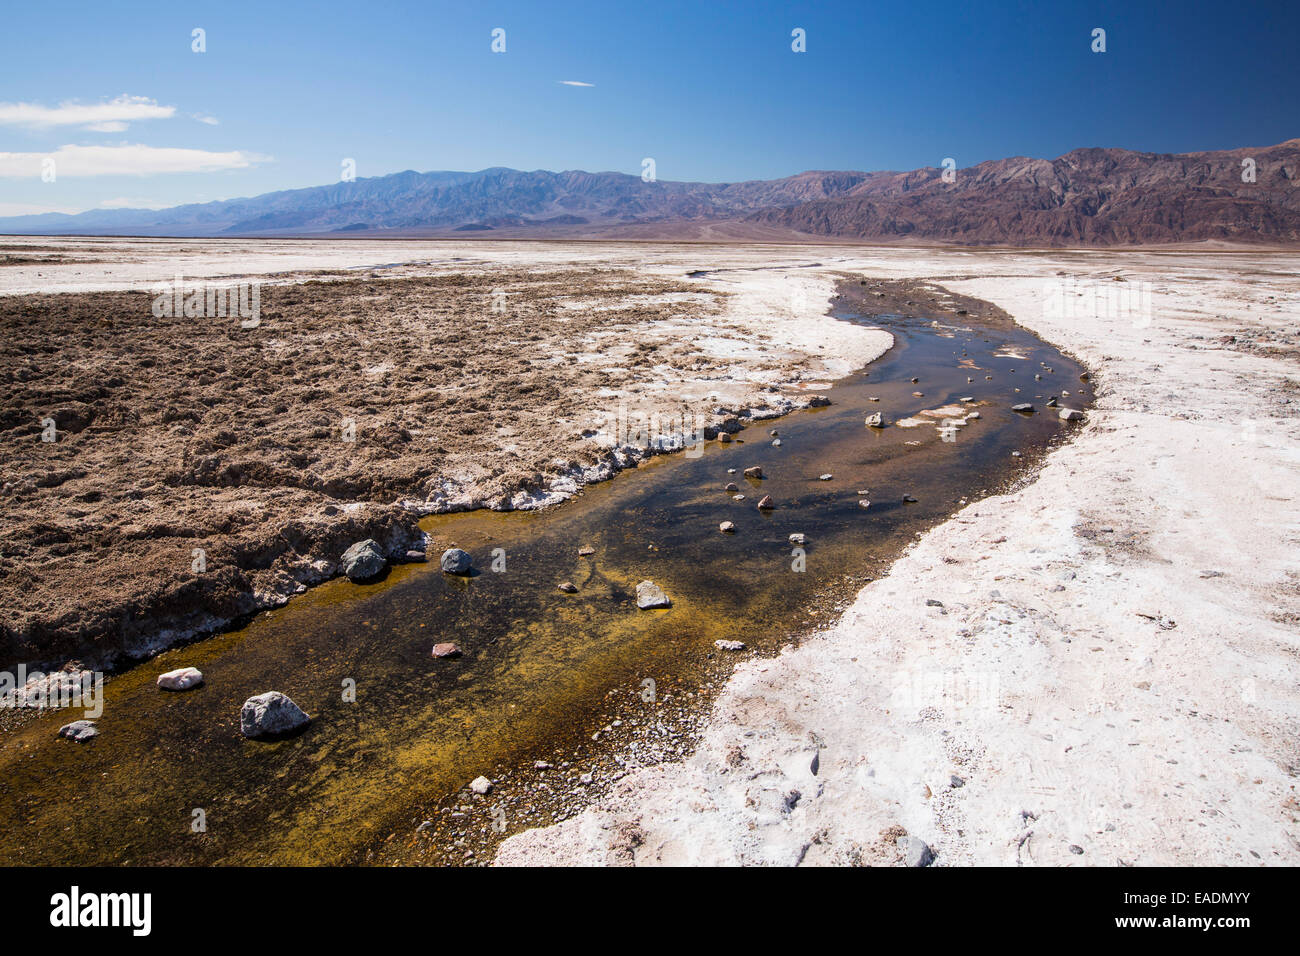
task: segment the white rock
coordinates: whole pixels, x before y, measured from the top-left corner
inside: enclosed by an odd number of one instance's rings
[[[491,791],[493,786],[492,782],[487,778],[483,776],[478,776],[469,785],[470,790],[476,794],[485,795]]]
[[[184,691],[201,685],[204,679],[202,673],[195,667],[184,667],[161,674],[157,679],[156,684],[161,689],[173,691]]]
[[[636,597],[638,608],[643,609],[667,608],[671,606],[671,600],[659,586],[650,580],[644,580],[636,586]]]
[[[243,735],[252,738],[290,733],[310,723],[311,718],[287,696],[279,692],[272,691],[252,697],[245,701],[241,710],[240,730]]]

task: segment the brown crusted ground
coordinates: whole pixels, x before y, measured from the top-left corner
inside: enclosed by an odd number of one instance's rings
[[[371,281],[367,278],[261,288],[261,327],[243,330],[236,319],[155,318],[152,292],[0,297],[0,607],[0,667],[20,661],[110,663],[121,649],[137,655],[288,599],[288,595],[335,573],[336,558],[351,542],[373,536],[395,557],[420,544],[416,514],[396,502],[428,499],[447,475],[472,480],[480,504],[494,504],[509,491],[536,487],[558,469],[557,456],[583,465],[598,454],[576,428],[556,424],[574,417],[595,390],[646,379],[655,365],[707,371],[708,359],[658,337],[651,324],[669,314],[718,312],[716,303],[660,304],[626,297],[701,290],[615,270],[583,268]],[[601,361],[582,364],[573,357],[601,334]],[[563,308],[563,298],[596,298],[609,309]],[[490,309],[496,287],[510,291],[504,314]],[[58,442],[43,442],[41,420],[57,422]],[[207,571],[193,572],[193,550],[205,550]],[[355,443],[341,440],[347,418],[355,419]]]

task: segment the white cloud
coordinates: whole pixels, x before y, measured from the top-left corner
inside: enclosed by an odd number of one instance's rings
[[[246,168],[258,163],[270,161],[270,157],[242,151],[219,152],[181,148],[161,148],[142,145],[92,146],[66,145],[51,153],[18,153],[0,152],[0,177],[17,178],[36,178],[41,176],[44,160],[53,159],[56,177],[86,177],[120,175],[146,176],[155,174],[205,172]]]
[[[0,217],[6,217],[28,215],[36,215],[50,213],[58,213],[73,214],[84,211],[80,208],[72,207],[50,206],[24,203],[8,203],[0,202]]]
[[[219,120],[214,117],[202,114],[192,114],[192,118],[202,123],[214,126],[219,125]]]
[[[140,209],[160,209],[167,208],[176,204],[151,199],[120,197],[101,201],[98,207],[108,209],[121,209],[125,208]]]
[[[85,104],[67,101],[53,108],[31,103],[0,103],[0,125],[23,126],[40,129],[68,126],[81,126],[98,132],[119,132],[126,129],[129,122],[153,119],[167,119],[174,115],[175,107],[159,105],[154,99],[123,94],[112,100],[94,104]]]
[[[557,81],[563,85],[578,87],[594,87],[596,84],[581,81],[569,80]]]

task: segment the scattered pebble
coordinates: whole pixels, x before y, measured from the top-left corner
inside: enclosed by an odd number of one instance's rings
[[[896,844],[903,854],[903,860],[906,866],[916,868],[928,867],[934,860],[932,849],[923,841],[911,835],[897,838]]]

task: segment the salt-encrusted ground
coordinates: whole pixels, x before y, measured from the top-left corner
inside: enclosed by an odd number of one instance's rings
[[[932,275],[953,289],[989,300],[1096,370],[1098,405],[1076,441],[1052,454],[1036,480],[1014,493],[970,505],[927,534],[828,631],[777,658],[743,665],[718,702],[703,744],[690,760],[637,773],[618,784],[606,803],[558,826],[517,835],[502,846],[497,863],[796,864],[899,862],[896,838],[905,831],[932,846],[938,865],[1296,864],[1299,860],[1300,582],[1296,568],[1300,530],[1300,369],[1297,365],[1300,290],[1295,257],[1283,255],[919,253],[890,251],[853,263],[876,275]],[[1149,282],[1151,307],[1114,315],[1081,306],[1086,294],[1111,287],[1117,274],[1130,283]],[[1060,279],[1080,308],[1044,310]]]
[[[649,244],[415,243],[135,243],[116,253],[80,240],[39,241],[75,245],[108,262],[6,268],[0,280],[6,292],[133,287],[168,276],[238,276],[356,268],[385,277],[442,271],[610,266],[661,280],[713,269],[707,287],[734,293],[722,315],[740,335],[684,327],[684,342],[708,342],[711,355],[744,357],[751,334],[762,329],[775,348],[818,357],[824,378],[865,362],[880,346],[819,318],[834,272],[927,278],[1002,306],[1020,322],[1088,363],[1100,388],[1097,406],[1074,442],[1052,454],[1037,479],[1012,494],[972,504],[921,538],[884,578],[868,586],[839,624],[780,657],[743,665],[721,697],[697,755],[623,779],[604,804],[559,826],[514,836],[501,848],[500,863],[842,863],[896,863],[896,839],[904,830],[934,847],[937,864],[1293,864],[1300,862],[1295,785],[1300,759],[1300,596],[1296,570],[1300,476],[1297,256],[1271,253],[1009,252]],[[1124,286],[1137,293],[1128,312],[1086,306],[1091,294]],[[1069,310],[1044,307],[1057,294],[1078,300]]]

